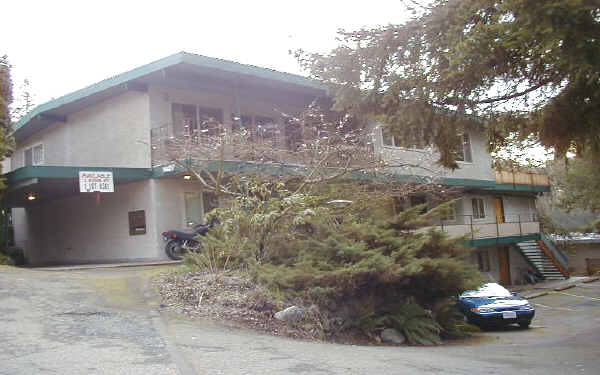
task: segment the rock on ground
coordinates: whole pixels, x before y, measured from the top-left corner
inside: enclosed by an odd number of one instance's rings
[[[395,344],[403,344],[406,340],[405,336],[397,330],[393,328],[385,328],[381,333],[381,338],[383,342],[387,342]]]
[[[288,323],[294,323],[299,320],[305,317],[306,315],[305,311],[301,308],[297,306],[292,306],[287,308],[276,313],[274,317],[279,320],[284,321]]]

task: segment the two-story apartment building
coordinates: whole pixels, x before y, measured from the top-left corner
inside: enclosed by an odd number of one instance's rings
[[[4,200],[4,208],[11,208],[16,244],[23,248],[28,261],[33,264],[104,262],[165,258],[161,233],[167,229],[186,228],[190,222],[202,220],[203,214],[217,204],[210,194],[204,193],[197,183],[182,178],[168,165],[157,166],[152,146],[156,138],[175,137],[189,127],[202,128],[201,118],[210,116],[229,130],[241,121],[248,126],[260,126],[266,137],[280,137],[282,146],[290,135],[283,124],[282,113],[297,114],[317,98],[328,95],[324,87],[304,77],[182,52],[105,80],[37,107],[15,125],[14,136],[18,147],[4,166],[9,187]],[[452,217],[438,224],[451,235],[469,235],[470,243],[479,248],[475,260],[481,268],[506,284],[519,283],[524,272],[532,265],[542,271],[549,264],[541,252],[528,257],[525,250],[540,239],[540,227],[536,215],[534,200],[536,194],[548,190],[547,179],[539,175],[493,172],[482,129],[474,128],[463,134],[463,154],[459,169],[444,174],[442,184],[464,187],[464,194]],[[115,192],[99,194],[80,192],[79,175],[81,171],[112,171]],[[375,149],[386,158],[414,158],[421,150],[397,144],[393,138],[375,131]]]

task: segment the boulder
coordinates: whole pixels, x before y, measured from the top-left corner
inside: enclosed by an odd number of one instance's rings
[[[297,306],[292,306],[285,309],[275,313],[274,317],[279,320],[284,321],[288,323],[294,323],[306,316],[306,312],[301,308]]]
[[[405,336],[397,330],[393,328],[386,328],[381,332],[380,336],[382,341],[385,342],[396,344],[403,344],[406,340]]]

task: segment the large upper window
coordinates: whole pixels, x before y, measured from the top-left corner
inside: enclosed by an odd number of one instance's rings
[[[424,149],[428,146],[428,142],[425,141],[425,137],[420,132],[416,131],[407,131],[402,137],[394,135],[393,136],[389,128],[383,125],[382,130],[383,145],[386,146],[402,148],[411,149]]]
[[[173,135],[178,138],[182,137],[215,136],[219,134],[219,130],[223,122],[223,111],[218,108],[205,107],[188,104],[172,103]]]
[[[462,143],[458,145],[455,151],[455,156],[457,161],[472,162],[471,144],[469,134],[465,133],[460,136],[461,142]]]
[[[43,144],[39,144],[28,148],[24,150],[24,166],[35,166],[44,164],[44,151]]]

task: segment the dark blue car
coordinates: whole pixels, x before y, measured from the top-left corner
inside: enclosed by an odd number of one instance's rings
[[[467,322],[483,327],[498,326],[502,326],[512,324],[518,324],[523,328],[528,328],[535,314],[534,309],[527,300],[517,295],[514,295],[506,289],[500,285],[495,283],[486,283],[476,290],[471,291],[467,291],[460,295],[458,301],[458,307],[464,315]]]

